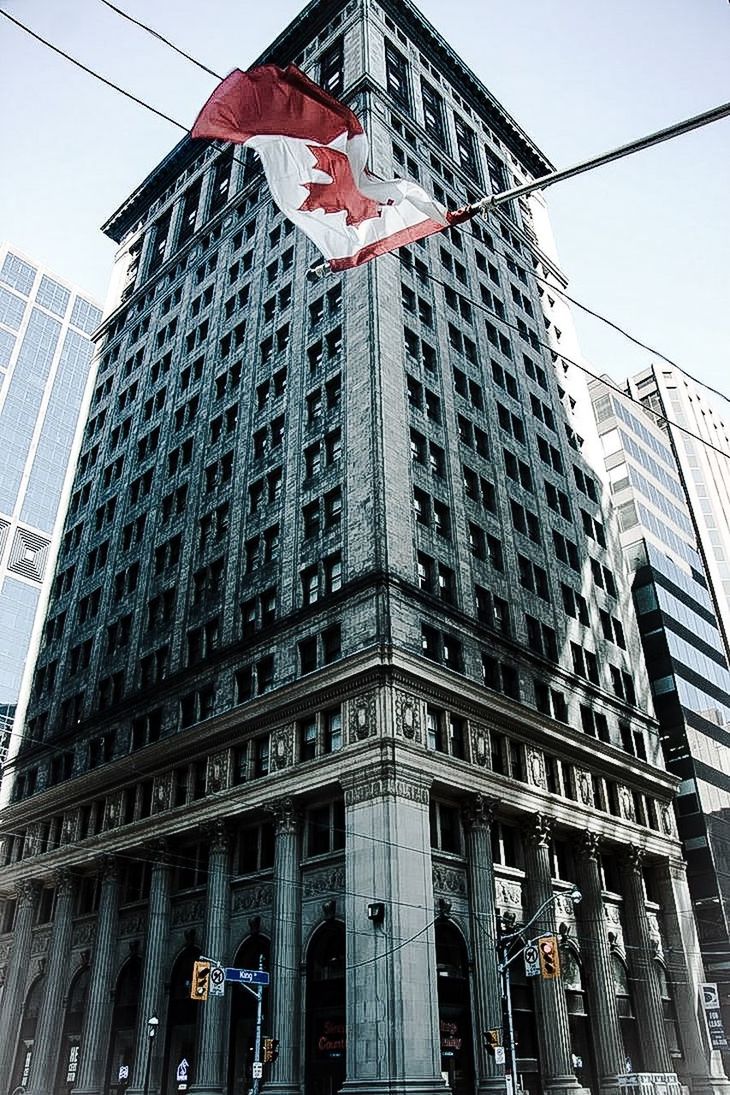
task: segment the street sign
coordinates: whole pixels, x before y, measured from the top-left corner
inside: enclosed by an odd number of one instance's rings
[[[723,1024],[722,1015],[720,1009],[719,993],[716,983],[705,983],[701,986],[706,1020],[712,1049],[727,1049],[728,1043]]]
[[[182,1082],[187,1081],[188,1077],[189,1061],[184,1057],[177,1066],[176,1078],[178,1082]]]
[[[225,980],[235,982],[246,984],[253,984],[268,985],[270,980],[268,972],[260,970],[253,970],[230,967],[225,967]]]
[[[224,996],[225,990],[225,969],[221,966],[215,966],[211,968],[209,980],[209,996],[213,997],[217,996],[220,997]]]
[[[252,1079],[261,1079],[263,1075],[263,1066],[261,1062],[253,1062],[252,1069]]]
[[[495,1064],[505,1065],[505,1047],[501,1046],[496,1046],[494,1052],[494,1058]]]
[[[529,944],[525,948],[523,954],[524,958],[525,976],[530,977],[539,976],[540,972],[539,954],[536,946]]]
[[[129,1065],[125,1064],[119,1065],[118,1076],[118,1080],[120,1081],[129,1079]]]

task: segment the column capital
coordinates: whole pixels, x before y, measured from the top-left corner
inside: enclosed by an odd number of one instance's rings
[[[632,844],[624,849],[620,857],[620,863],[625,874],[641,876],[645,853],[644,849]]]
[[[275,831],[279,834],[287,833],[292,834],[297,833],[301,820],[301,812],[295,799],[291,797],[284,797],[273,802],[270,808],[274,816]]]
[[[72,873],[68,868],[62,868],[54,873],[53,879],[56,890],[56,898],[61,897],[70,896],[73,890],[74,880]]]
[[[587,830],[577,836],[574,842],[574,848],[577,855],[580,859],[587,860],[597,860],[599,856],[602,841],[599,835]]]
[[[160,868],[169,866],[170,860],[170,851],[168,841],[163,838],[154,838],[145,842],[143,846],[144,851],[152,866]]]
[[[488,798],[478,793],[463,804],[462,811],[462,817],[467,827],[471,829],[490,829],[496,812],[502,801],[496,798]]]
[[[210,851],[228,852],[231,844],[231,836],[230,831],[225,821],[221,819],[217,819],[206,823],[204,827],[204,831],[207,839]]]
[[[551,844],[553,830],[555,825],[555,820],[547,815],[536,813],[533,817],[523,823],[522,832],[526,843],[536,847],[543,846],[547,847]]]
[[[112,881],[116,882],[118,880],[120,871],[118,858],[110,854],[105,854],[98,857],[96,861],[97,871],[98,876],[101,882]]]
[[[16,884],[16,891],[18,906],[20,908],[24,906],[35,904],[41,888],[40,882],[36,879],[25,879]]]

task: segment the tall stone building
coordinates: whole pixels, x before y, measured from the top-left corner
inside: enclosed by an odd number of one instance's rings
[[[80,422],[94,353],[90,336],[101,320],[101,308],[76,288],[4,242],[0,244],[0,447],[4,455],[0,476],[0,763],[4,761],[18,703],[24,706],[24,673],[35,652],[45,603],[70,485],[70,467],[78,450]]]
[[[575,354],[569,316],[549,287],[562,283],[541,198],[321,283],[306,279],[315,252],[274,209],[256,163],[240,150],[182,140],[104,226],[118,245],[114,307],[99,333],[98,377],[71,500],[11,804],[2,814],[5,979],[0,1017],[0,1082],[36,1095],[163,1092],[244,1093],[252,1084],[254,1000],[235,984],[205,1004],[189,999],[193,960],[201,953],[234,967],[269,969],[263,1032],[281,1042],[264,1087],[288,1095],[506,1092],[505,1066],[486,1050],[484,1032],[504,1027],[497,955],[497,921],[559,935],[562,978],[527,980],[518,961],[510,967],[519,1080],[531,1094],[726,1088],[698,1003],[702,973],[672,801],[676,781],[664,768],[621,547],[603,508],[598,441],[582,376],[560,356]],[[295,62],[357,111],[370,135],[374,170],[414,176],[451,206],[549,169],[544,156],[410,3],[314,0],[267,51],[265,61]]]
[[[721,612],[698,545],[702,516],[691,508],[662,409],[644,413],[641,405],[656,388],[651,382],[653,370],[628,383],[629,399],[601,381],[590,385],[609,478],[627,557],[634,571],[634,599],[668,770],[680,779],[675,802],[679,833],[688,867],[688,879],[708,981],[718,982],[725,1025],[730,1024],[730,931],[730,829],[727,824],[730,813],[730,670],[720,622]],[[721,512],[722,501],[705,485],[706,513]],[[701,452],[703,444],[688,437],[686,443]]]

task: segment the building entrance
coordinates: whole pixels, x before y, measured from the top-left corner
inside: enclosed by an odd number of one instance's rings
[[[309,945],[307,957],[307,987],[306,1002],[307,1026],[306,1049],[306,1095],[335,1095],[344,1082],[346,1073],[346,993],[345,970],[345,929],[341,921],[330,921],[316,931]]]

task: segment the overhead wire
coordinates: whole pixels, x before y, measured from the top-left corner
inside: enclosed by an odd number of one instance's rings
[[[594,158],[591,167],[580,169],[587,170],[609,163],[617,151],[631,147],[635,151],[640,151],[654,143],[671,139],[698,127],[730,116],[730,103],[726,103],[694,117],[674,124],[659,132],[637,140],[626,146]],[[608,326],[636,345],[684,372],[691,379],[725,401],[730,401],[730,397],[695,377],[662,352],[657,350],[631,334],[623,327],[576,299],[565,290],[530,271],[533,276],[561,295],[576,307]],[[0,13],[40,42],[100,81],[188,133],[188,128],[81,63],[10,15],[1,8]],[[143,21],[135,18],[109,0],[98,0],[122,18],[135,25],[206,73],[220,80],[224,78],[201,61],[178,46],[165,36]],[[516,196],[530,187],[537,189],[540,179],[532,183],[494,196],[508,200],[510,196]],[[561,181],[576,173],[577,168],[573,167],[558,173],[560,177],[552,181]],[[697,437],[700,442],[708,444],[703,438]]]

